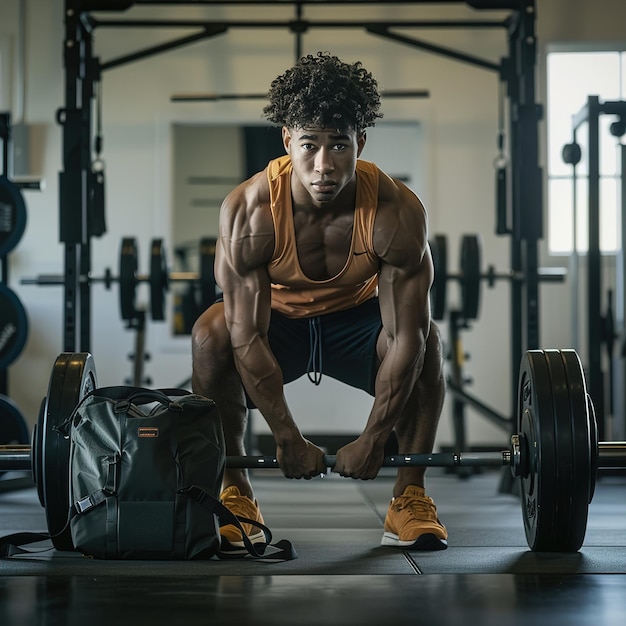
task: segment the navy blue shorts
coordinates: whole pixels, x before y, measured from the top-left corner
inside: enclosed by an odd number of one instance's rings
[[[268,336],[270,347],[281,368],[285,385],[306,374],[314,383],[319,384],[322,375],[326,375],[351,386],[362,390],[373,396],[375,379],[378,365],[376,349],[377,340],[382,326],[378,298],[371,298],[357,307],[309,318],[291,319],[272,309]],[[249,409],[255,407],[248,398]]]

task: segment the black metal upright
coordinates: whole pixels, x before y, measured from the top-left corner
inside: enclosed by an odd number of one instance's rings
[[[602,362],[602,345],[613,338],[606,337],[606,320],[602,313],[603,291],[602,257],[600,241],[600,161],[599,116],[604,115],[617,115],[621,121],[626,119],[626,101],[609,101],[601,102],[598,96],[591,95],[584,106],[573,118],[573,144],[577,144],[577,133],[583,124],[587,123],[587,134],[588,152],[587,156],[588,172],[587,206],[588,226],[587,277],[587,349],[588,355],[587,372],[589,393],[593,401],[598,425],[598,434],[602,440],[605,430],[606,404],[605,378]]]
[[[90,32],[81,17],[81,2],[77,0],[65,0],[65,15],[64,63],[65,71],[65,106],[58,111],[57,120],[63,127],[63,168],[60,173],[59,186],[60,193],[59,222],[60,241],[65,245],[64,326],[64,351],[90,351],[90,285],[79,277],[89,274],[90,242],[88,227],[88,184],[91,156],[93,84],[91,74],[92,43]]]
[[[599,116],[601,112],[598,96],[590,96],[588,100],[587,114],[588,134],[588,248],[587,254],[588,272],[587,288],[588,364],[589,391],[595,407],[598,424],[598,435],[604,441],[605,402],[604,377],[602,365],[602,314],[601,310],[602,296],[602,265],[600,239],[600,175],[599,152]]]
[[[522,273],[526,279],[522,282],[512,284],[511,295],[512,326],[511,331],[511,365],[514,381],[516,381],[523,350],[538,348],[540,343],[539,330],[539,299],[538,242],[543,236],[542,170],[539,164],[539,125],[542,115],[542,110],[535,100],[536,63],[535,0],[525,0],[511,23],[510,40],[509,75],[511,158],[511,212],[512,216],[511,269]],[[512,414],[516,415],[516,408],[514,404]]]

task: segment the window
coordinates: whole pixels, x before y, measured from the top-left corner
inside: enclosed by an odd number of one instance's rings
[[[576,134],[577,143],[582,147],[582,159],[576,167],[577,185],[573,189],[573,168],[562,160],[562,147],[573,139],[572,117],[583,109],[589,96],[598,96],[601,101],[624,100],[626,95],[626,51],[549,52],[547,56],[547,68],[548,232],[549,251],[555,254],[567,254],[573,250],[575,224],[577,250],[583,252],[587,250],[587,124],[580,125]],[[609,125],[616,120],[613,116],[601,116],[599,120],[600,214],[600,244],[603,252],[615,252],[620,244],[618,237],[620,230],[619,192],[620,160],[618,153],[620,139],[610,134]]]
[[[0,34],[0,112],[5,112],[10,110],[11,101],[10,96],[10,77],[11,73],[10,56],[10,40],[8,36]]]

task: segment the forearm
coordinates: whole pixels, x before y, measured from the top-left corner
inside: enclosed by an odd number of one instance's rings
[[[399,419],[422,371],[425,352],[425,338],[419,337],[408,344],[408,340],[403,342],[396,338],[390,341],[387,351],[379,367],[375,382],[375,397],[368,420],[362,435],[381,443],[385,442]]]
[[[249,396],[266,421],[278,444],[301,435],[288,407],[284,394],[284,388],[281,370],[266,341],[258,337],[244,348],[234,348],[235,362],[243,384]]]

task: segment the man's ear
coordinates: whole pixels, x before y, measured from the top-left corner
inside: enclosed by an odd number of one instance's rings
[[[287,154],[289,154],[289,148],[291,141],[291,135],[289,130],[286,126],[282,126],[282,138],[284,147]]]
[[[366,132],[364,131],[365,132],[361,133],[357,139],[357,157],[359,157],[364,148],[367,138]]]

